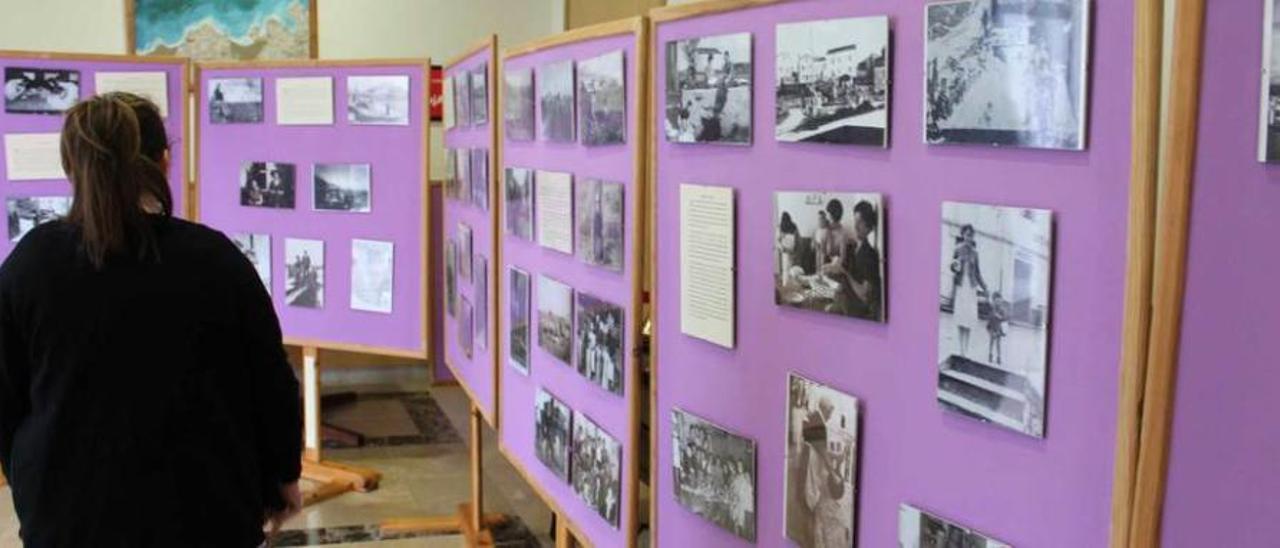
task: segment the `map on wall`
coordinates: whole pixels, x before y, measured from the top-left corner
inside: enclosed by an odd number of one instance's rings
[[[194,60],[241,60],[307,58],[313,57],[314,0],[129,0],[131,46],[135,54],[150,55],[186,56]]]

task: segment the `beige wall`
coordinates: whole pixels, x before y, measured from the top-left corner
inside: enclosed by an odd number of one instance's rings
[[[572,29],[647,14],[650,9],[665,5],[664,0],[566,0],[566,5],[568,28]]]

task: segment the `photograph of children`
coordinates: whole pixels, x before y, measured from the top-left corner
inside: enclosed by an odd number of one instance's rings
[[[535,133],[535,114],[533,70],[530,68],[506,70],[504,75],[505,93],[502,98],[504,103],[504,121],[507,138],[513,141],[533,141]]]
[[[531,312],[531,282],[529,273],[512,266],[509,271],[510,294],[509,303],[509,352],[508,363],[515,369],[526,376],[529,374],[530,360]]]
[[[581,412],[576,412],[573,421],[572,451],[571,455],[572,485],[579,497],[615,529],[619,527],[619,507],[621,499],[621,444]]]
[[[1264,0],[1265,4],[1263,23],[1264,29],[1263,51],[1262,56],[1263,62],[1262,67],[1263,75],[1259,126],[1258,161],[1263,162],[1280,162],[1280,0]]]
[[[471,203],[471,181],[470,150],[464,148],[454,150],[456,157],[455,163],[456,169],[456,176],[454,180],[454,189],[453,198],[463,203]]]
[[[524,240],[533,242],[534,190],[534,171],[529,169],[508,167],[505,173],[505,213],[507,233]]]
[[[4,71],[4,90],[5,112],[11,114],[62,114],[80,99],[80,72],[75,70],[44,68],[6,67]]]
[[[538,345],[549,354],[567,365],[572,365],[573,329],[572,317],[574,302],[574,290],[569,286],[546,276],[539,275],[537,291],[538,309]]]
[[[449,317],[456,317],[457,305],[457,271],[456,267],[457,257],[457,246],[455,241],[451,239],[445,242],[444,250],[445,270],[445,294],[446,312]]]
[[[890,73],[889,68],[889,19],[883,16],[777,24],[776,85],[776,139],[781,142],[805,142],[887,147]]]
[[[621,272],[623,264],[624,231],[623,227],[624,207],[623,195],[624,189],[622,184],[589,179],[584,179],[575,186],[576,254],[579,259],[589,264]]]
[[[925,131],[927,143],[948,144],[962,143],[1056,149],[1081,150],[1085,147],[1089,5],[1088,0],[963,0],[930,4],[926,8],[926,54]]]
[[[489,306],[488,283],[488,258],[478,253],[475,257],[473,297],[475,301],[475,325],[476,349],[485,351],[488,347],[489,326],[488,321]]]
[[[785,535],[799,546],[829,548],[854,546],[858,441],[858,399],[793,373],[789,377],[788,420],[785,487]]]
[[[460,295],[459,298],[460,303],[459,320],[459,324],[457,328],[458,344],[466,359],[471,359],[474,354],[473,342],[474,340],[474,310],[470,301],[466,296]]]
[[[469,155],[471,165],[469,170],[470,182],[470,194],[472,204],[481,209],[487,211],[489,206],[490,191],[489,186],[489,158],[488,149],[472,149]]]
[[[214,124],[242,124],[261,123],[263,119],[263,86],[261,78],[222,78],[224,79],[209,79],[209,110],[210,122]]]
[[[235,233],[230,235],[233,242],[254,267],[268,295],[272,294],[271,267],[271,236],[266,234],[240,233]]]
[[[457,126],[466,127],[472,125],[472,116],[470,86],[470,73],[466,72],[458,72],[453,76],[456,123]]]
[[[324,306],[325,273],[324,268],[324,242],[319,240],[285,238],[286,286],[285,304],[297,307],[318,309]]]
[[[776,192],[775,197],[775,304],[879,322],[885,322],[882,195],[869,193],[807,192]]]
[[[572,419],[570,408],[540,388],[535,398],[535,451],[540,461],[544,464],[558,477],[567,482],[569,481],[570,465],[570,451]]]
[[[371,169],[369,164],[316,164],[313,168],[313,209],[319,211],[340,211],[358,213],[367,213],[371,211]]]
[[[1032,436],[1044,437],[1050,284],[1052,259],[1052,213],[1048,210],[943,202],[940,295],[938,400],[944,408]]]
[[[488,111],[489,99],[488,95],[487,64],[482,64],[470,72],[471,116],[471,121],[472,125],[485,125],[488,121]]]
[[[350,309],[388,314],[392,313],[394,261],[394,244],[390,242],[358,239],[352,239],[352,255],[350,301]]]
[[[621,144],[626,142],[626,96],[623,52],[619,50],[578,62],[578,73],[577,108],[580,134],[583,144],[589,146]]]
[[[10,242],[16,243],[31,230],[40,225],[66,216],[71,206],[72,198],[68,196],[37,196],[33,197],[12,197],[7,199],[8,233]]]
[[[753,543],[756,538],[756,445],[754,441],[727,431],[712,423],[677,408],[672,410],[672,417],[675,496],[680,505],[731,533]]]
[[[580,291],[576,296],[576,351],[578,372],[592,382],[614,394],[623,395],[625,380],[623,374],[624,366],[625,310],[621,307]]]
[[[242,166],[240,177],[240,202],[241,206],[287,209],[295,208],[296,184],[296,168],[295,164],[268,162],[245,162]]]
[[[575,141],[574,126],[574,63],[571,59],[539,66],[537,73],[537,90],[539,105],[539,121],[541,140],[553,142],[571,142]]]
[[[473,259],[473,233],[471,227],[463,223],[457,224],[457,231],[456,236],[458,248],[458,255],[456,258],[457,263],[458,275],[463,282],[468,283],[473,283],[472,273]]]
[[[409,106],[410,78],[406,75],[384,75],[380,76],[347,76],[348,106],[347,104],[348,121],[354,125],[398,125],[405,126],[409,124],[410,110]]]
[[[899,510],[899,547],[904,548],[1012,548],[1009,544],[999,541],[909,505],[901,504]]]
[[[748,33],[733,34],[673,41],[666,44],[666,114],[665,131],[668,142],[689,143],[712,143],[746,145],[751,143],[752,123],[752,36]]]

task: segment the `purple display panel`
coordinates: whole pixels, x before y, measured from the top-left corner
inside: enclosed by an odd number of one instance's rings
[[[20,52],[0,52],[0,76],[6,68],[41,68],[79,71],[80,99],[88,98],[96,93],[95,75],[100,72],[164,72],[166,76],[168,116],[164,121],[170,144],[171,163],[168,175],[175,217],[187,217],[187,110],[187,63],[185,59],[172,58],[164,59],[98,55],[52,54]],[[71,196],[72,190],[68,180],[29,180],[10,181],[7,177],[7,163],[2,140],[0,140],[0,191],[5,201],[12,198],[46,196]],[[25,133],[60,133],[64,119],[62,115],[9,113],[0,107],[0,139],[5,135]],[[0,260],[7,256],[14,245],[6,232],[0,239]]]
[[[446,384],[455,383],[456,379],[444,363],[443,348],[440,342],[443,336],[444,315],[444,275],[431,275],[430,318],[432,344],[430,360],[433,384]],[[434,223],[430,232],[430,245],[428,249],[431,265],[443,265],[444,258],[442,229]],[[443,186],[433,181],[430,192],[431,200],[431,212],[430,219],[437,220],[442,219],[443,197]]]
[[[487,345],[474,340],[472,353],[469,357],[460,346],[458,330],[462,324],[454,317],[444,316],[442,348],[447,367],[464,388],[489,424],[496,426],[497,402],[497,301],[495,289],[501,280],[498,276],[495,231],[497,184],[494,148],[496,136],[494,132],[495,106],[494,68],[496,64],[496,39],[491,39],[486,46],[476,48],[445,68],[446,77],[457,77],[487,65],[488,116],[486,124],[474,125],[458,119],[454,127],[445,131],[444,140],[446,154],[453,154],[456,149],[484,150],[488,157],[489,196],[487,209],[478,208],[468,197],[470,190],[465,191],[462,200],[445,195],[441,229],[446,243],[457,237],[460,223],[470,227],[472,235],[472,257],[482,256],[487,260],[488,272],[473,271],[471,280],[458,276],[458,294],[465,297],[475,306],[484,301],[475,295],[474,276],[486,275],[488,288]],[[458,101],[469,98],[469,91],[466,97],[455,95],[453,100]],[[462,189],[470,189],[469,181],[462,181]],[[475,318],[485,317],[476,313]]]
[[[660,546],[742,546],[747,543],[680,506],[674,496],[670,412],[677,406],[758,442],[757,532],[761,546],[783,545],[788,375],[789,370],[859,398],[862,414],[856,524],[858,546],[896,546],[898,505],[917,504],[1018,546],[1067,547],[1107,545],[1121,336],[1129,168],[1133,5],[1128,0],[1094,3],[1088,149],[1080,152],[923,145],[924,2],[799,0],[658,23],[654,43],[660,53],[670,40],[738,32],[753,33],[754,131],[751,146],[670,144],[662,135],[666,65],[662,54],[656,59],[654,120],[656,164],[655,228],[656,386],[656,543]],[[944,411],[937,402],[941,207],[944,200],[1051,209],[1055,220],[1046,438],[1036,439]],[[890,148],[778,143],[774,138],[775,26],[780,23],[870,15],[889,15],[892,29]],[[772,195],[780,190],[879,192],[885,197],[887,323],[879,324],[774,305]],[[734,187],[737,213],[737,346],[731,351],[680,333],[679,189],[682,182]]]
[[[288,344],[427,359],[429,343],[427,257],[429,210],[426,149],[425,86],[426,62],[400,60],[297,65],[235,64],[197,65],[198,97],[197,215],[200,221],[226,233],[266,234],[271,236],[272,294]],[[402,75],[409,77],[408,125],[356,125],[347,121],[347,76]],[[391,313],[361,311],[351,308],[352,241],[356,239],[392,242],[394,249]],[[331,125],[285,126],[277,124],[276,80],[295,77],[332,77],[335,122]],[[370,212],[314,211],[312,169],[314,164],[368,164],[370,168]],[[315,309],[287,305],[285,239],[311,239],[324,241],[323,307]],[[295,204],[293,210],[240,206],[241,164],[253,161],[290,163],[296,166]],[[209,80],[224,78],[262,78],[263,114],[261,123],[211,123],[209,108]]]
[[[628,510],[635,505],[637,483],[630,480],[637,472],[638,445],[632,434],[637,425],[640,393],[634,350],[639,339],[640,305],[636,289],[642,265],[637,264],[638,229],[642,226],[643,181],[637,180],[638,153],[644,146],[636,117],[644,100],[640,77],[646,69],[636,43],[640,25],[638,18],[632,27],[624,29],[618,21],[609,34],[583,40],[558,43],[504,58],[504,70],[532,68],[562,60],[584,61],[611,52],[622,51],[626,95],[625,144],[587,146],[579,140],[572,143],[503,140],[503,166],[573,174],[575,187],[590,178],[623,185],[624,216],[622,272],[588,264],[574,255],[560,253],[507,233],[503,221],[502,254],[502,299],[503,329],[507,329],[508,269],[515,267],[530,273],[531,319],[529,375],[523,374],[508,363],[508,345],[505,332],[502,338],[501,417],[500,443],[505,453],[571,525],[575,533],[596,546],[630,546],[637,528],[636,513]],[[620,514],[620,528],[616,529],[578,496],[573,487],[540,462],[535,453],[534,406],[538,389],[544,389],[579,414],[585,415],[620,443],[622,448]],[[538,275],[544,275],[573,287],[576,295],[587,294],[624,308],[623,385],[622,395],[612,393],[578,373],[576,349],[572,367],[560,361],[537,344]]]
[[[1274,273],[1280,271],[1280,249],[1269,237],[1280,229],[1280,167],[1257,162],[1260,77],[1263,50],[1264,4],[1273,0],[1207,2],[1200,104],[1198,150],[1195,163],[1184,308],[1162,529],[1163,546],[1270,546],[1280,537],[1280,498],[1280,440],[1273,423],[1280,414],[1280,371],[1276,368],[1280,342],[1276,335],[1280,320]]]

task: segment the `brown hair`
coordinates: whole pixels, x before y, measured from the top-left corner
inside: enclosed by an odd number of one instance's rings
[[[73,186],[74,199],[66,221],[79,229],[84,251],[94,267],[102,268],[109,256],[120,254],[135,254],[140,260],[157,255],[157,244],[148,216],[153,213],[167,217],[172,215],[172,198],[163,165],[170,146],[158,107],[147,99],[128,93],[107,93],[80,102],[67,111],[61,138],[62,165]]]

